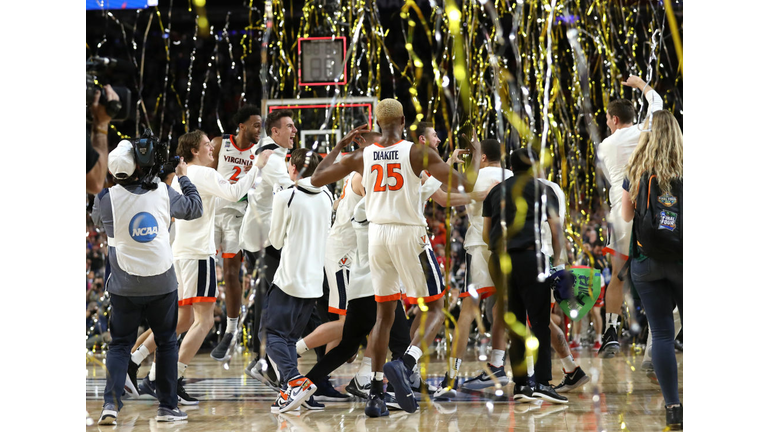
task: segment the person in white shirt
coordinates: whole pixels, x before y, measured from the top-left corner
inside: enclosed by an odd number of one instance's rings
[[[239,243],[240,231],[248,199],[242,199],[237,202],[226,202],[216,211],[215,224],[215,245],[223,260],[223,269],[226,294],[225,298],[227,319],[226,329],[221,341],[211,353],[211,357],[219,361],[224,361],[229,358],[241,311],[242,295],[242,286],[241,275],[242,255]],[[214,161],[212,167],[232,183],[237,182],[252,165],[256,157],[255,145],[259,140],[262,127],[262,120],[258,107],[247,105],[240,108],[234,116],[234,122],[237,126],[237,135],[228,134],[212,139]]]
[[[296,183],[295,187],[278,192],[274,197],[269,236],[269,241],[274,248],[282,251],[288,259],[281,260],[265,299],[262,321],[266,334],[267,355],[278,371],[282,380],[282,389],[273,407],[276,411],[283,412],[293,410],[312,396],[318,386],[298,372],[295,344],[306,326],[317,299],[323,295],[324,260],[327,237],[330,229],[333,207],[333,198],[327,188],[312,186],[310,177],[322,159],[318,154],[302,148],[293,151],[289,166],[290,176]]]
[[[495,295],[496,289],[491,279],[488,267],[490,252],[483,238],[482,202],[486,196],[468,204],[467,211],[470,224],[465,237],[464,247],[467,252],[466,282],[459,295],[463,300],[453,339],[449,361],[449,369],[435,394],[435,398],[451,398],[456,396],[455,381],[467,347],[470,327],[472,322],[478,314],[478,302]],[[475,190],[487,190],[513,175],[511,171],[501,167],[501,145],[496,139],[486,139],[481,142],[482,154],[478,176],[475,186]],[[496,302],[493,309],[492,332],[492,342],[493,350],[488,366],[491,372],[503,386],[509,382],[504,369],[506,345],[505,327],[502,316],[502,302]],[[463,388],[477,390],[492,386],[496,382],[483,370],[479,375],[465,382]]]
[[[214,221],[218,198],[233,202],[242,198],[257,179],[259,171],[271,155],[271,150],[259,156],[255,165],[260,169],[252,169],[236,183],[232,184],[211,167],[213,160],[213,146],[204,132],[198,130],[183,135],[178,139],[177,153],[188,163],[187,176],[198,189],[203,205],[203,216],[194,220],[175,220],[175,240],[172,246],[174,265],[178,282],[179,310],[178,314],[177,333],[187,333],[179,349],[178,362],[178,380],[177,391],[182,405],[198,404],[197,400],[186,393],[182,381],[186,369],[213,325],[214,317],[213,313],[217,295],[215,266]],[[154,366],[140,388],[145,393],[153,394]],[[143,344],[149,354],[155,349],[153,334]],[[172,186],[176,191],[180,188],[178,179],[174,178]]]
[[[240,247],[251,262],[266,271],[260,273],[260,279],[263,284],[257,291],[257,295],[262,296],[272,282],[280,260],[281,253],[270,244],[269,234],[274,194],[295,184],[289,176],[286,161],[287,152],[293,148],[293,140],[297,132],[292,118],[294,114],[291,110],[275,110],[267,115],[264,124],[267,136],[261,139],[255,151],[257,154],[270,149],[273,153],[262,170],[261,181],[248,192],[248,202],[240,232]],[[256,354],[245,370],[245,373],[277,391],[280,386],[270,362],[266,371],[256,365],[260,358],[260,333],[252,333],[252,350]],[[260,328],[262,308],[260,304],[262,297],[259,297],[253,312],[254,328]]]
[[[612,358],[620,348],[618,336],[618,318],[623,300],[623,283],[617,276],[628,260],[629,245],[633,222],[626,222],[621,218],[622,202],[622,185],[625,175],[627,163],[639,141],[642,127],[640,123],[634,125],[635,111],[631,101],[624,99],[611,101],[606,110],[607,123],[611,133],[597,148],[597,156],[603,172],[610,182],[610,197],[611,211],[608,218],[610,230],[608,242],[603,249],[604,254],[612,254],[612,277],[606,290],[605,299],[606,316],[604,333],[598,355],[602,358]],[[660,95],[639,77],[632,75],[622,84],[641,90],[649,104],[648,116],[652,116],[654,112],[663,109],[663,102]]]
[[[438,283],[439,271],[436,261],[429,259],[426,250],[431,249],[426,231],[419,192],[421,187],[419,175],[425,168],[439,180],[447,182],[450,174],[468,193],[474,189],[474,177],[470,180],[443,162],[438,153],[429,147],[402,140],[405,121],[401,104],[393,99],[384,99],[376,107],[376,119],[383,136],[379,142],[351,153],[338,164],[333,164],[342,149],[337,145],[318,167],[312,177],[312,184],[321,186],[339,180],[354,170],[363,175],[367,216],[369,220],[369,250],[370,266],[377,309],[377,321],[369,342],[373,347],[371,390],[365,412],[370,418],[389,415],[383,396],[383,380],[385,371],[394,390],[397,402],[406,412],[413,413],[418,407],[410,386],[410,372],[422,354],[418,346],[423,341],[431,341],[443,323],[442,309],[444,293]],[[415,336],[402,359],[384,364],[386,348],[397,302],[401,297],[399,278],[405,283],[406,295],[414,301],[421,298],[428,310],[426,328]],[[476,174],[479,164],[479,143],[473,142],[473,163],[469,174]]]

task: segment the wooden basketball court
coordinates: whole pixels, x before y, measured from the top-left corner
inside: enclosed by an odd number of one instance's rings
[[[105,382],[105,370],[94,362],[87,363],[86,394],[86,408],[94,424],[86,430],[133,431],[273,431],[322,432],[427,431],[431,432],[510,431],[548,432],[553,431],[661,431],[665,429],[665,409],[659,386],[641,370],[642,354],[627,346],[613,359],[597,359],[596,352],[586,347],[580,351],[572,351],[577,362],[592,379],[586,386],[565,394],[569,399],[567,406],[547,403],[519,404],[511,401],[512,385],[505,386],[503,397],[496,397],[492,388],[481,391],[460,391],[456,399],[443,402],[426,400],[422,395],[419,410],[411,415],[402,411],[391,411],[389,417],[367,418],[363,411],[365,404],[360,398],[349,402],[327,403],[324,411],[298,411],[282,414],[271,414],[270,407],[276,396],[270,389],[243,373],[251,358],[250,353],[236,354],[228,364],[216,362],[206,353],[198,354],[187,369],[185,383],[186,392],[200,400],[199,406],[179,406],[190,415],[188,421],[177,423],[159,423],[154,420],[158,402],[147,395],[137,399],[124,399],[125,404],[118,416],[117,426],[96,426],[100,412]],[[332,375],[332,382],[341,392],[357,370],[357,363],[343,366]],[[445,360],[439,360],[432,354],[428,368],[428,382],[438,386],[447,367]],[[482,366],[473,351],[468,352],[462,365],[459,381],[473,377]],[[311,351],[298,360],[300,372],[307,372],[315,362],[315,354]],[[677,353],[681,402],[683,398],[683,355]],[[553,358],[553,386],[562,380],[559,360]],[[145,362],[139,372],[139,381],[148,373],[150,364]]]

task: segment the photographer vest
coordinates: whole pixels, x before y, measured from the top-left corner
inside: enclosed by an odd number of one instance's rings
[[[110,188],[111,201],[113,217],[114,237],[108,237],[108,245],[114,247],[119,267],[129,274],[144,277],[162,274],[171,268],[173,259],[169,237],[170,215],[170,202],[167,187],[160,187],[142,194],[134,194],[119,185]]]
[[[223,135],[218,160],[217,170],[223,177],[231,182],[235,182],[241,178],[246,174],[245,168],[252,166],[255,160],[255,145],[243,150],[239,147],[234,135]],[[231,209],[236,210],[239,214],[244,214],[247,204],[247,195],[237,202],[222,201],[221,209]]]

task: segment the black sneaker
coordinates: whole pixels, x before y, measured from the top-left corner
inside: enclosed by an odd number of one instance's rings
[[[606,330],[602,338],[602,345],[597,353],[600,358],[613,358],[619,350],[620,346],[618,339],[616,328],[612,325],[608,325]]]
[[[368,398],[364,412],[369,417],[376,417],[389,416],[389,411],[384,401],[380,396],[375,393],[371,393]]]
[[[405,365],[402,360],[397,360],[386,363],[383,368],[384,373],[388,380],[388,384],[394,388],[395,397],[397,401],[404,410],[409,413],[414,413],[418,408],[418,404],[414,396],[413,390],[410,385],[410,379],[411,371]]]
[[[157,422],[165,422],[184,421],[188,419],[187,413],[183,412],[177,407],[172,410],[168,408],[164,407],[159,407],[157,412],[156,419]]]
[[[100,425],[115,425],[118,412],[114,405],[110,403],[105,403],[103,407],[98,423]],[[669,419],[669,414],[667,414],[667,418]]]
[[[533,396],[533,390],[530,386],[526,385],[519,385],[515,384],[513,392],[513,400],[522,403],[526,403],[531,402],[536,400],[537,398]]]
[[[139,366],[130,359],[127,372],[127,376],[125,384],[125,391],[128,396],[136,398],[140,395],[139,387],[137,379],[137,374]]]
[[[455,388],[456,383],[456,379],[450,379],[447,371],[443,380],[437,390],[434,394],[434,399],[449,399],[457,397],[457,392]]]
[[[329,377],[326,378],[316,383],[317,389],[314,394],[314,396],[318,401],[323,402],[344,402],[350,400],[352,396],[345,394],[341,393],[335,389],[330,381]]]
[[[495,386],[495,381],[483,370],[479,375],[470,379],[465,381],[462,385],[462,389],[475,390],[481,390],[486,388]],[[506,386],[509,382],[503,367],[496,367],[487,362],[487,366],[495,378],[502,386]]]
[[[142,395],[146,394],[151,396],[156,399],[157,399],[156,389],[155,382],[150,380],[148,374],[139,385],[139,391]]]
[[[568,392],[581,386],[585,385],[586,383],[590,382],[591,378],[578,366],[572,373],[568,373],[563,370],[565,374],[561,383],[553,388],[558,392],[563,393]]]
[[[666,423],[669,430],[683,430],[683,408],[681,403],[680,405],[673,407],[666,407]]]
[[[325,405],[316,401],[314,397],[315,396],[311,396],[300,405],[306,409],[311,410],[323,410],[325,407]]]
[[[357,380],[355,375],[345,389],[348,393],[361,398],[367,399],[370,392],[371,385],[369,381],[367,384],[361,386]]]
[[[564,396],[560,395],[554,390],[552,386],[545,384],[537,383],[533,389],[532,396],[543,399],[552,403],[568,403],[568,398]]]
[[[210,356],[214,359],[218,361],[228,361],[231,357],[231,349],[233,345],[234,333],[225,333],[220,342],[215,348],[211,351]]]
[[[246,374],[255,379],[256,379],[274,391],[279,393],[281,390],[281,386],[277,379],[277,377],[270,363],[267,359],[263,359],[265,363],[263,363],[259,360],[252,361],[248,368],[245,369]],[[263,364],[266,364],[266,370],[263,369]]]
[[[177,392],[179,403],[182,405],[199,405],[199,400],[189,395],[184,388],[183,383],[183,377],[179,377],[177,385]]]
[[[384,393],[383,395],[383,399],[388,409],[394,411],[401,411],[402,409],[395,399],[394,393]]]

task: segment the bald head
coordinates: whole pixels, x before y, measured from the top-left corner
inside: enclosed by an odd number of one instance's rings
[[[402,104],[394,99],[389,98],[383,100],[378,103],[375,109],[375,116],[380,126],[389,126],[395,124],[404,124],[404,117]]]

